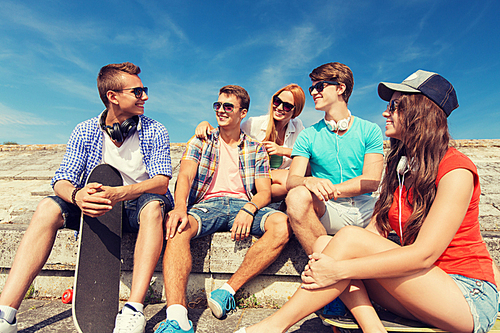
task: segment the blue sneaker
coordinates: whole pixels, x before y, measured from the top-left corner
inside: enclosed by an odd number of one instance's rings
[[[227,313],[236,309],[235,299],[232,294],[225,290],[218,289],[212,292],[211,292],[210,296],[208,300],[208,305],[212,312],[215,317],[220,318],[226,315]]]
[[[324,307],[323,312],[323,316],[327,318],[330,317],[337,317],[346,315],[346,310],[345,306],[341,300],[339,299],[341,298],[336,298],[331,302]],[[323,325],[327,326],[331,326],[332,325],[322,319]]]
[[[177,321],[175,320],[167,320],[165,321],[160,323],[159,327],[158,328],[155,332],[156,333],[184,333],[182,332],[189,333],[194,333],[194,331],[193,326],[191,321],[188,322],[191,326],[191,328],[187,331],[181,329]]]
[[[339,299],[341,298],[337,298],[325,306],[323,311],[323,315],[332,316],[343,316],[346,314],[346,310],[345,306],[341,300]]]

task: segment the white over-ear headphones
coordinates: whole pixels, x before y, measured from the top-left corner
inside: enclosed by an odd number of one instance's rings
[[[399,228],[400,234],[401,244],[403,244],[403,240],[402,219],[402,195],[404,183],[405,175],[406,173],[414,170],[414,159],[413,157],[409,163],[407,156],[401,156],[396,169],[397,173],[399,188],[399,204],[398,208],[399,214]]]
[[[351,117],[351,113],[348,109],[349,115],[347,118],[339,120],[338,122],[335,122],[335,120],[325,120],[326,125],[329,130],[333,132],[338,131],[344,131],[348,129]]]

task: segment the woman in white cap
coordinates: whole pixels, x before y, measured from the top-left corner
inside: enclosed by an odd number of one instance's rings
[[[275,314],[254,326],[247,328],[245,332],[284,332],[297,321],[339,297],[354,316],[364,332],[385,331],[372,305],[373,301],[399,316],[420,321],[450,332],[487,332],[496,321],[499,294],[495,286],[493,262],[481,237],[478,215],[478,206],[480,193],[479,178],[476,167],[466,156],[449,146],[447,117],[458,105],[454,87],[439,74],[418,70],[400,84],[380,83],[378,88],[379,96],[390,103],[382,115],[386,118],[386,136],[390,137],[391,144],[380,195],[370,225],[365,229],[354,227],[344,227],[334,237],[322,236],[318,240],[302,275],[303,284],[290,300]],[[399,236],[402,246],[385,238],[392,229]]]

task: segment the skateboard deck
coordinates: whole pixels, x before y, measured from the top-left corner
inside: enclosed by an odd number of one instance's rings
[[[119,308],[119,294],[121,259],[122,213],[122,202],[118,202],[110,211],[98,218],[93,218],[82,214],[80,232],[77,261],[73,294],[72,310],[74,325],[79,333],[113,332],[115,318]],[[87,183],[97,182],[109,186],[122,186],[122,179],[120,173],[108,165],[99,165],[92,172]]]
[[[389,332],[420,332],[424,333],[429,332],[448,332],[438,328],[432,327],[424,323],[411,320],[400,317],[388,311],[380,311],[378,314],[385,329]],[[326,317],[320,313],[320,317],[324,323],[333,326],[335,332],[345,332],[350,333],[355,330],[361,331],[361,329],[355,320],[352,316],[338,316]],[[495,325],[491,328],[490,333],[496,333],[500,332],[500,318],[497,318]]]

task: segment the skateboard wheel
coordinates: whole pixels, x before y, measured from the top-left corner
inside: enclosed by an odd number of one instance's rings
[[[62,303],[67,304],[71,303],[72,301],[73,294],[73,290],[72,289],[68,289],[63,293],[62,298]]]

